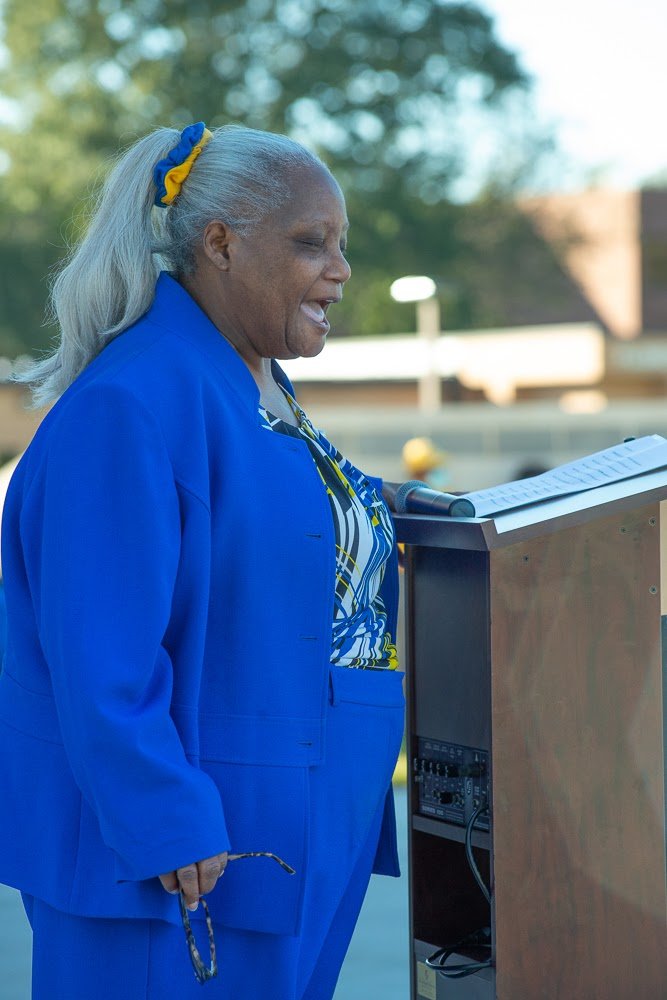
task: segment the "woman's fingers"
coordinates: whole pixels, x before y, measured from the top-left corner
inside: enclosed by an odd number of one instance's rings
[[[163,887],[167,892],[172,893],[178,892],[179,886],[176,871],[174,871],[158,876]]]
[[[219,877],[224,869],[226,861],[226,855],[218,855],[211,858],[198,862],[197,866],[199,879],[200,895],[204,895],[213,889]]]
[[[167,892],[174,893],[182,890],[186,906],[192,911],[196,910],[201,896],[211,891],[226,866],[228,856],[226,852],[180,868],[175,871],[158,876],[161,883]]]
[[[178,869],[176,873],[180,887],[183,894],[186,906],[191,910],[196,911],[201,893],[199,883],[199,874],[197,864],[192,864]]]

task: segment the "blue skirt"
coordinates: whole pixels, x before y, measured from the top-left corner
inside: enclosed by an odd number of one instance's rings
[[[309,786],[312,836],[309,848],[302,931],[298,936],[265,934],[233,929],[214,922],[219,976],[201,986],[194,978],[183,929],[166,922],[154,920],[90,918],[61,912],[30,896],[23,897],[33,932],[33,1000],[207,1000],[331,1000],[367,888],[376,851],[386,795],[401,742],[404,718],[402,672],[368,671],[332,667],[325,763],[311,769]],[[193,923],[202,956],[208,955],[206,932],[200,920]],[[237,864],[264,863],[250,859]]]

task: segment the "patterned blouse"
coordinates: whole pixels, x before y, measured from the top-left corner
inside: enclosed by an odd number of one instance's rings
[[[331,661],[334,665],[363,669],[397,669],[396,648],[387,629],[387,613],[379,592],[388,558],[394,544],[394,530],[390,515],[380,495],[363,474],[337,451],[321,432],[316,429],[291,394],[282,389],[299,423],[297,428],[259,406],[266,429],[300,438],[306,441],[329,498],[334,523],[336,550],[336,572]]]

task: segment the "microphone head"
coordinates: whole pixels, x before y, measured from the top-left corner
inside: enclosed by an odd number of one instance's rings
[[[476,515],[476,510],[474,504],[468,499],[464,497],[456,497],[450,504],[449,513],[451,517],[461,517],[474,518]]]
[[[416,480],[411,480],[403,483],[397,490],[394,499],[394,504],[396,512],[400,514],[407,513],[406,501],[408,494],[416,488],[429,488],[425,482]]]

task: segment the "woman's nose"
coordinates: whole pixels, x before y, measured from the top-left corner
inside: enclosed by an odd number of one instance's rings
[[[351,268],[342,250],[339,250],[332,258],[330,264],[328,277],[331,277],[342,285],[351,277]]]

